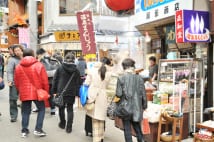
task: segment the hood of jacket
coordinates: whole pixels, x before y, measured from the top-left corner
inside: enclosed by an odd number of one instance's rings
[[[32,65],[36,63],[37,62],[39,61],[35,58],[31,56],[27,56],[23,58],[20,62],[21,65],[27,67]]]
[[[69,63],[63,62],[62,65],[62,67],[66,72],[71,73],[75,72],[77,69],[76,70],[76,65],[73,63]]]

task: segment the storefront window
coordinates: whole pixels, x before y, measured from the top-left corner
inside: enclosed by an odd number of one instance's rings
[[[96,11],[97,4],[97,0],[59,0],[59,14],[62,15],[66,14],[70,15],[74,15],[76,12],[85,8],[88,7],[87,10],[92,9],[94,11]]]

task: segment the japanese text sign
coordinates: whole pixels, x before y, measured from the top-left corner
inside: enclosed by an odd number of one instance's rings
[[[78,31],[59,31],[54,33],[55,37],[55,40],[58,41],[79,41],[80,40],[80,36]]]
[[[93,23],[92,18],[92,13],[89,11],[85,11],[83,12],[78,12],[77,14],[77,18],[78,26],[80,34],[80,38],[81,42],[83,55],[89,55],[87,54],[91,55],[91,54],[95,55],[96,58],[96,47],[94,31]]]
[[[176,41],[177,43],[188,42],[208,42],[210,41],[209,24],[209,12],[201,11],[185,10],[181,10],[176,12],[175,22],[176,24]]]
[[[167,18],[171,16],[174,16],[176,11],[178,10],[185,9],[192,10],[193,8],[193,0],[135,0],[135,16],[134,16],[136,20],[134,21],[135,25],[139,25],[148,23],[162,19]]]

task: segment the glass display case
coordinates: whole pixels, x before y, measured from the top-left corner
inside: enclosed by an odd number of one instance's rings
[[[203,121],[203,106],[204,84],[204,73],[203,60],[197,59],[185,59],[171,60],[161,59],[159,62],[158,84],[158,90],[169,94],[169,103],[173,103],[173,109],[180,111],[182,113],[189,113],[189,131],[191,132],[195,132],[195,124]]]

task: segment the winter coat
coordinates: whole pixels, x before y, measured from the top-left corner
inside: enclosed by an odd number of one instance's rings
[[[80,78],[80,74],[75,64],[71,63],[66,63],[64,62],[56,71],[54,76],[52,84],[52,88],[53,94],[58,94],[62,92],[70,78],[73,74],[75,74],[72,80],[68,86],[68,87],[64,93],[63,95],[66,96],[73,96],[71,97],[78,96],[79,94],[79,90],[81,83]]]
[[[8,82],[12,82],[12,86],[10,86],[10,90],[9,97],[10,100],[17,100],[18,98],[18,93],[14,83],[14,75],[16,66],[19,64],[20,60],[21,59],[15,56],[11,56],[8,61],[7,68],[7,78]]]
[[[54,75],[57,69],[60,65],[60,62],[55,59],[52,58],[47,56],[43,56],[45,57],[41,58],[40,62],[43,64],[46,70],[48,77],[49,84],[52,84],[53,78]]]
[[[85,70],[87,69],[87,65],[85,61],[84,60],[82,61],[83,60],[77,62],[77,68],[80,72],[80,76],[83,76],[81,77],[85,76]]]
[[[125,96],[130,96],[126,98],[128,98],[128,101],[132,101],[133,113],[131,120],[135,122],[140,122],[142,119],[143,114],[143,110],[147,108],[147,101],[145,89],[143,78],[141,76],[134,74],[134,70],[132,71],[126,71],[125,74],[119,77],[117,83],[116,96],[120,98],[120,102],[119,102],[120,104],[122,100],[123,101]]]
[[[107,105],[107,98],[106,89],[109,82],[109,81],[111,74],[111,70],[110,68],[106,66],[107,67],[107,71],[105,76],[105,80],[102,81],[98,72],[99,68],[101,67],[101,63],[95,63],[94,68],[93,68],[90,70],[88,70],[86,79],[85,84],[87,84],[89,85],[88,94],[88,98],[87,103],[91,103],[94,102],[95,104],[95,106],[93,110],[89,111],[87,111],[87,114],[93,118],[99,120],[104,120],[106,119]]]
[[[25,57],[21,60],[19,66],[18,64],[15,70],[15,79],[14,77],[16,88],[18,89],[21,101],[36,100],[38,100],[37,95],[37,89],[43,89],[49,92],[48,78],[44,66],[35,58],[31,56],[26,56],[28,57]]]

